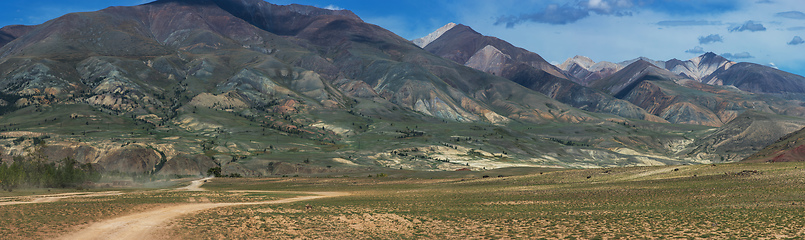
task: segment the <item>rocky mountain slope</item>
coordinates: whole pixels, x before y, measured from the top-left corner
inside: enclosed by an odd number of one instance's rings
[[[587,57],[579,56],[569,59],[558,67],[577,77],[576,81],[612,94],[617,97],[628,101],[672,123],[691,124],[720,127],[692,144],[698,146],[688,154],[701,157],[718,155],[721,161],[735,161],[752,154],[762,146],[770,144],[778,138],[802,126],[805,111],[803,107],[800,87],[805,81],[802,77],[764,66],[748,63],[736,63],[710,52],[686,61],[674,59],[665,62],[642,58],[622,62],[618,64],[605,62],[597,63]]]
[[[585,86],[589,85],[589,83],[609,76],[625,67],[623,65],[604,61],[596,63],[592,59],[582,56],[576,56],[572,58],[568,58],[565,62],[557,66],[561,69],[574,77],[577,82]]]
[[[784,115],[804,117],[805,109],[798,100],[786,99],[781,96],[749,93],[732,86],[709,85],[701,83],[695,80],[688,79],[656,66],[648,61],[639,60],[608,77],[592,82],[590,86],[609,93],[618,98],[626,100],[672,123],[693,124],[718,127],[732,120],[740,114],[749,110]]]
[[[755,153],[767,146],[774,143],[787,135],[805,126],[805,121],[801,118],[796,118],[753,111],[746,111],[727,123],[723,126],[707,136],[699,139],[693,144],[698,145],[697,149],[690,152],[691,155],[719,155],[721,161],[739,161],[750,155],[756,155]]]
[[[594,81],[589,84],[590,87],[601,90],[618,98],[621,98],[644,81],[651,80],[666,80],[673,81],[681,79],[683,77],[678,76],[647,61],[639,60],[628,65],[622,69],[607,77]]]
[[[712,74],[704,78],[703,82],[713,84],[734,86],[742,90],[755,93],[790,94],[801,94],[805,93],[805,78],[801,76],[789,73],[769,67],[751,63],[737,63],[728,68],[720,68]]]
[[[562,70],[550,64],[537,54],[515,46],[497,38],[483,35],[464,25],[454,25],[448,24],[425,38],[440,36],[423,47],[426,50],[437,55],[464,65],[498,76],[502,76],[530,89],[544,94],[550,97],[574,107],[594,112],[608,113],[624,117],[662,122],[664,121],[627,102],[619,100],[595,90],[585,87],[570,80],[573,76],[564,74]],[[443,32],[444,28],[449,30]]]
[[[706,82],[704,79],[709,77],[717,71],[727,69],[736,64],[736,63],[728,60],[712,52],[708,52],[700,56],[684,61],[673,59],[665,62],[665,68],[672,72],[687,78],[713,85],[716,82]]]
[[[381,27],[365,23],[349,11],[334,11],[299,5],[280,6],[257,0],[164,0],[133,7],[112,7],[100,11],[69,14],[37,26],[20,27],[18,34],[5,34],[10,41],[0,48],[0,90],[9,109],[2,117],[3,143],[0,158],[7,162],[16,157],[45,156],[52,161],[67,157],[96,164],[107,172],[153,173],[161,175],[203,173],[210,166],[220,166],[227,172],[251,175],[352,171],[362,166],[420,169],[448,169],[512,166],[575,166],[573,162],[587,162],[583,166],[606,164],[643,164],[637,158],[593,146],[577,146],[553,136],[560,133],[531,133],[506,126],[511,123],[517,126],[578,123],[593,126],[614,121],[571,107],[506,79],[480,72],[431,54]],[[623,163],[595,162],[588,151],[615,156]],[[435,132],[471,126],[478,129],[465,134]],[[402,153],[421,148],[434,150],[423,155]],[[516,163],[498,162],[511,157]],[[607,135],[584,136],[592,140]],[[456,127],[442,127],[446,121]],[[678,160],[661,160],[671,164]]]
[[[800,162],[805,161],[805,127],[780,138],[776,141],[752,155],[742,160],[744,161],[749,162]]]
[[[596,63],[587,57],[581,56],[570,58],[557,67],[577,78],[571,79],[588,87],[593,82],[607,77],[627,66],[639,61],[647,62],[661,69],[665,69],[683,78],[694,80],[706,84],[732,86],[748,92],[757,93],[786,94],[805,94],[805,77],[785,72],[771,67],[750,63],[736,63],[714,53],[709,52],[691,59],[684,61],[673,59],[666,61],[657,61],[643,57],[616,63],[604,62]]]
[[[458,25],[454,23],[449,23],[444,26],[431,33],[424,37],[417,39],[412,40],[413,43],[422,48],[426,47],[428,45],[432,42],[439,38],[446,32],[450,30],[454,27]]]
[[[639,61],[611,76],[638,77],[627,84],[608,78],[596,80],[606,82],[598,90],[573,82],[577,78],[546,62],[539,56],[492,37],[483,36],[463,25],[447,27],[423,48],[381,27],[366,23],[350,11],[323,9],[299,5],[275,5],[259,0],[161,0],[133,7],[112,7],[96,12],[71,13],[36,26],[10,26],[0,29],[0,157],[4,162],[29,159],[55,162],[68,156],[82,163],[92,163],[107,174],[142,174],[168,176],[204,174],[211,167],[221,167],[223,173],[251,176],[311,174],[325,175],[388,168],[431,171],[478,170],[507,167],[597,167],[701,163],[738,158],[721,154],[724,144],[713,147],[697,141],[714,135],[715,125],[668,124],[676,118],[662,116],[632,94],[644,83],[662,85],[668,82],[691,89],[680,80],[667,81],[668,74]],[[725,101],[695,101],[710,111]],[[774,111],[799,112],[794,106],[768,105]],[[667,94],[681,100],[690,96],[688,92]],[[677,87],[660,87],[665,93]],[[724,96],[712,89],[714,98]]]

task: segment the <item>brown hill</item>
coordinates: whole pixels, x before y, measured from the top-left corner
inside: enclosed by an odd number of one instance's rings
[[[705,137],[697,140],[694,144],[699,146],[690,153],[690,155],[698,155],[703,157],[709,155],[717,157],[716,161],[723,161],[728,162],[735,161],[739,161],[752,155],[758,156],[764,152],[763,148],[777,141],[788,134],[802,128],[805,124],[804,119],[769,114],[752,111],[747,111],[726,124],[722,127]]]
[[[644,60],[637,60],[608,77],[590,83],[589,86],[600,90],[610,94],[618,98],[622,98],[624,96],[634,88],[638,86],[641,82],[649,80],[668,80],[672,81],[683,78]]]
[[[19,25],[11,25],[0,28],[0,47],[5,45],[17,38],[28,33],[31,29],[35,28],[33,26]]]
[[[769,67],[751,63],[737,63],[726,69],[720,69],[704,79],[703,81],[716,84],[727,85],[734,86],[745,91],[756,93],[805,93],[805,77],[793,74]]]

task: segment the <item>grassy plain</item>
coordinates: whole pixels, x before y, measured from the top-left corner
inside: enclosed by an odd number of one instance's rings
[[[78,230],[98,221],[110,219],[144,211],[181,204],[196,203],[251,202],[273,200],[293,197],[306,194],[282,193],[260,193],[209,191],[200,192],[188,191],[173,191],[169,189],[120,189],[119,194],[113,194],[90,197],[81,197],[81,195],[88,195],[107,192],[111,189],[98,189],[91,191],[83,191],[75,197],[65,198],[54,202],[2,205],[6,203],[20,201],[30,201],[67,192],[63,189],[54,189],[50,191],[39,189],[19,189],[14,192],[0,192],[0,235],[4,239],[40,239],[55,238]],[[35,195],[20,195],[27,193]]]
[[[399,179],[383,178],[283,179],[217,180],[205,187],[212,189],[268,189],[298,191],[322,190],[351,192],[350,196],[277,206],[255,206],[212,209],[177,222],[172,235],[205,239],[250,238],[266,239],[279,238],[343,239],[362,238],[401,239],[490,239],[504,238],[527,239],[686,239],[709,238],[723,239],[804,238],[805,231],[805,164],[737,164],[623,168],[559,171],[533,175],[471,179]],[[315,206],[310,211],[303,208],[307,204]]]
[[[158,235],[166,238],[187,239],[484,239],[493,238],[540,239],[793,239],[805,237],[805,163],[754,163],[591,169],[536,172],[515,176],[497,176],[458,175],[441,178],[437,175],[425,178],[396,174],[381,178],[376,174],[359,177],[299,178],[218,178],[204,185],[206,192],[181,192],[161,190],[128,190],[119,195],[88,198],[71,198],[49,203],[0,206],[0,235],[12,238],[49,238],[78,230],[90,223],[164,205],[202,201],[219,202],[237,202],[292,197],[294,193],[254,193],[232,192],[242,190],[306,192],[328,191],[346,192],[351,195],[280,204],[221,207],[186,215],[174,221]]]

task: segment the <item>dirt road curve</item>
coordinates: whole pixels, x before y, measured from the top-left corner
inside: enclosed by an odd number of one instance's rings
[[[213,177],[209,177],[201,179],[192,181],[191,184],[185,187],[177,188],[177,190],[192,191],[205,191],[205,189],[201,188],[202,185],[209,180],[213,179]]]
[[[269,201],[259,202],[237,203],[201,203],[181,204],[152,210],[108,220],[96,223],[82,230],[60,239],[118,239],[122,240],[129,239],[141,240],[146,239],[161,239],[153,234],[157,230],[164,227],[169,221],[178,217],[200,211],[213,208],[229,206],[272,204],[287,203],[322,198],[348,195],[347,193],[335,192],[304,192],[304,194],[314,194],[317,196],[305,196]],[[177,190],[204,191],[200,187],[206,179],[196,180],[195,182],[187,187],[177,189]]]

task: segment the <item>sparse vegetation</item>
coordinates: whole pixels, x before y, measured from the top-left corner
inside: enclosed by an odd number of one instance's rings
[[[98,181],[102,175],[90,164],[80,164],[75,160],[71,158],[62,159],[58,164],[54,163],[47,163],[41,160],[30,160],[19,157],[11,164],[0,163],[0,185],[4,191],[11,191],[19,186],[28,187],[65,188],[82,187],[86,182]]]
[[[510,54],[494,76],[431,53],[391,33],[344,13],[323,18],[313,8],[273,6],[230,1],[218,4],[184,4],[180,1],[162,1],[142,7],[109,8],[100,12],[73,14],[42,25],[10,27],[3,41],[10,44],[0,60],[0,187],[0,235],[4,238],[51,238],[110,217],[169,205],[253,201],[298,196],[304,192],[343,191],[350,196],[304,202],[216,208],[175,222],[165,238],[314,238],[348,239],[357,238],[426,239],[462,238],[569,239],[658,238],[792,238],[805,236],[803,167],[800,163],[708,165],[714,162],[737,162],[793,129],[803,127],[801,93],[779,96],[686,80],[644,61],[646,76],[609,75],[598,90],[588,89],[532,53]],[[128,182],[170,183],[155,180],[205,175],[215,177],[204,192],[192,192],[126,188]],[[122,179],[105,185],[91,184],[101,178],[98,169]],[[239,21],[256,17],[289,16],[293,21]],[[792,138],[775,149],[790,148],[801,140]],[[441,50],[465,45],[437,41]],[[767,151],[762,157],[780,161],[777,151]],[[85,194],[113,188],[107,196]],[[468,57],[478,50],[454,49]],[[496,54],[520,49],[508,47],[497,50]],[[172,14],[178,8],[195,14]],[[531,64],[515,63],[525,55]],[[194,184],[187,191],[203,191]],[[798,75],[789,82],[802,82]]]
[[[364,176],[321,178],[215,178],[203,186],[210,192],[133,191],[119,195],[90,198],[70,198],[54,203],[0,206],[0,234],[17,238],[37,238],[64,234],[77,226],[125,214],[179,203],[255,201],[291,197],[293,193],[282,194],[258,192],[266,190],[300,192],[334,191],[351,193],[347,196],[283,204],[215,208],[178,219],[165,234],[173,238],[227,239],[238,238],[361,238],[367,236],[382,238],[517,238],[530,239],[701,238],[738,239],[779,238],[797,238],[805,234],[805,191],[805,163],[779,163],[775,164],[736,164],[616,168],[557,171],[515,176],[495,173],[493,177],[483,172],[456,178],[425,179],[373,173],[371,178]],[[56,219],[50,216],[55,212],[60,213]]]
[[[300,191],[334,190],[352,192],[350,196],[277,206],[248,206],[225,209],[212,209],[180,221],[174,231],[174,236],[208,239],[227,238],[361,238],[368,235],[381,238],[457,238],[592,239],[691,238],[795,238],[804,234],[803,206],[805,199],[802,191],[794,190],[805,185],[800,178],[805,172],[795,168],[803,164],[775,165],[728,164],[715,166],[655,167],[573,170],[536,175],[489,178],[427,180],[388,178],[366,178],[298,179],[292,182],[275,179],[256,179],[213,182],[206,187],[213,189],[276,189]],[[754,171],[773,172],[775,176],[734,174]],[[316,206],[308,210],[304,206]]]
[[[208,176],[221,177],[223,176],[221,172],[223,172],[222,171],[221,167],[212,167],[214,168],[210,168],[207,170],[207,174]]]

